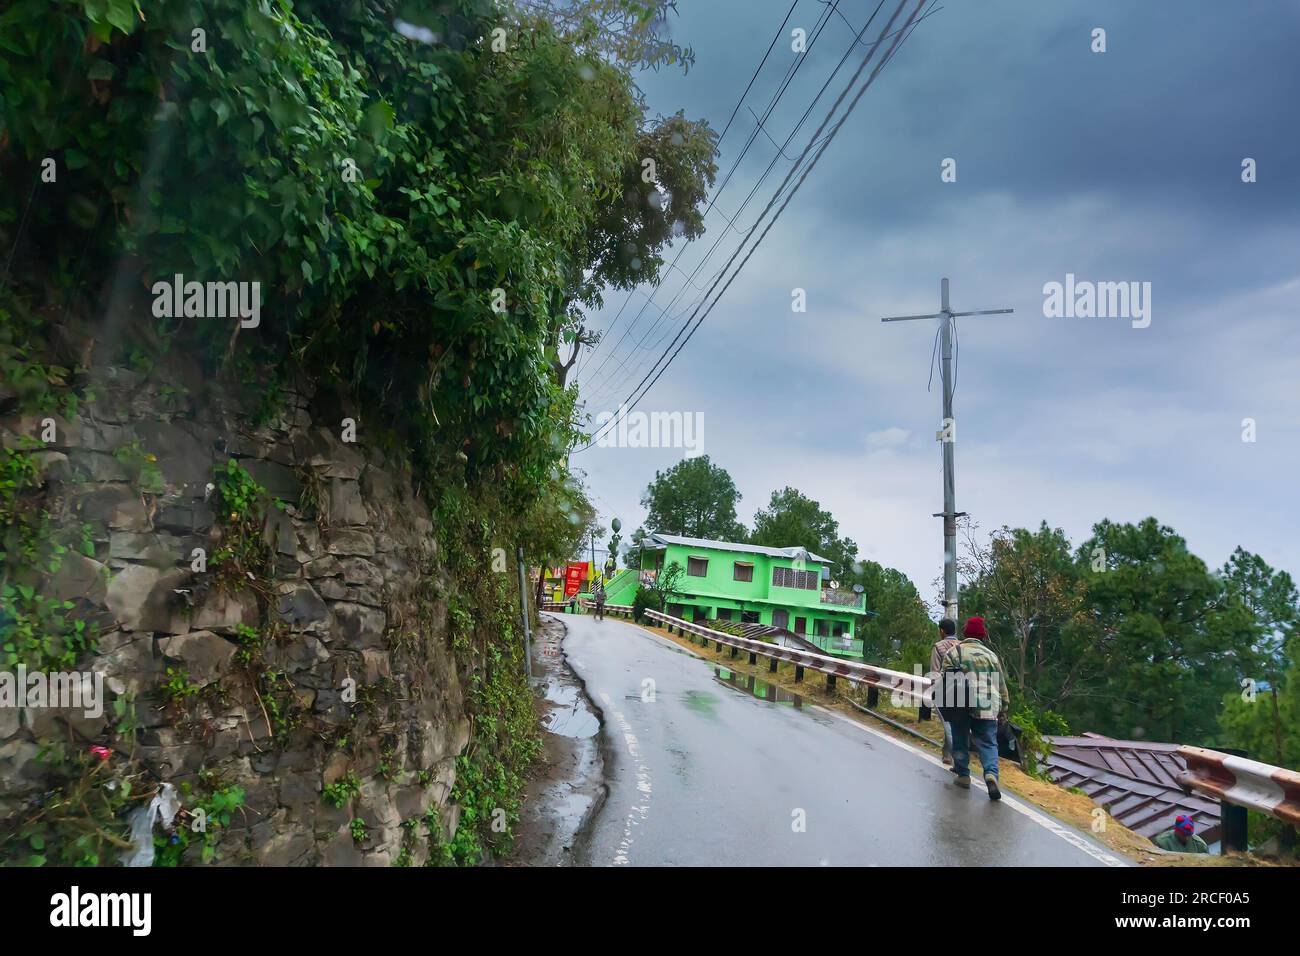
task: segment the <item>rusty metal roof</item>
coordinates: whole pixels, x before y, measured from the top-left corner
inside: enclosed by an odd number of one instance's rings
[[[1187,814],[1196,824],[1196,831],[1208,844],[1217,841],[1220,835],[1220,810],[1218,802],[1194,794],[1185,794],[1176,782],[1176,775],[1187,767],[1175,744],[1119,740],[1090,733],[1077,737],[1049,736],[1053,753],[1043,762],[1051,780],[1062,787],[1079,789],[1131,830],[1150,839],[1171,826],[1177,814]]]

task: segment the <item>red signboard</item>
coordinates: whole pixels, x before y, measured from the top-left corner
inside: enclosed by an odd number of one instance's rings
[[[580,592],[581,583],[585,576],[586,570],[586,564],[570,564],[565,567],[564,588],[564,594],[567,599]]]

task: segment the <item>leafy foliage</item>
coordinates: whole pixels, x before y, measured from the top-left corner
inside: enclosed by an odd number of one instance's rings
[[[857,546],[851,539],[838,537],[838,522],[814,500],[788,486],[772,493],[768,507],[757,512],[753,531],[749,539],[751,543],[773,547],[801,547],[830,559],[835,568],[835,573],[842,576],[848,573],[856,562]]]
[[[864,641],[864,659],[910,672],[915,663],[928,671],[931,646],[936,638],[935,626],[917,589],[906,575],[896,569],[883,566],[873,561],[863,561],[845,578],[849,584],[863,584],[867,607],[872,613],[858,626],[857,634]]]
[[[666,471],[656,473],[654,479],[643,494],[641,504],[648,509],[646,524],[654,531],[691,537],[743,541],[746,532],[736,519],[736,505],[741,496],[728,472],[704,455],[685,459]]]
[[[259,328],[181,317],[160,331],[196,340],[209,360],[246,368],[252,377],[292,356],[318,374],[348,381],[422,463],[463,454],[476,472],[507,465],[539,484],[573,436],[555,373],[560,341],[578,336],[579,319],[567,303],[593,298],[581,282],[601,247],[600,271],[654,269],[655,253],[674,221],[698,229],[697,203],[713,170],[711,136],[680,117],[647,126],[624,65],[572,41],[573,22],[478,0],[262,3],[239,0],[154,0],[139,7],[116,0],[19,0],[0,16],[0,121],[9,149],[0,151],[0,171],[7,179],[34,180],[42,158],[54,158],[59,173],[26,223],[20,252],[28,262],[58,262],[61,281],[95,289],[116,262],[125,262],[145,289],[178,273],[192,281],[258,281],[263,295]],[[670,200],[662,209],[632,218],[619,204],[643,208],[642,195],[625,197],[627,176],[648,149],[655,154]],[[0,201],[0,238],[12,246],[21,217],[17,190]],[[429,31],[434,43],[411,39],[394,28],[398,19]],[[502,22],[514,27],[501,50],[489,41]],[[195,25],[206,30],[206,49],[196,51]]]
[[[1287,666],[1282,639],[1297,618],[1295,590],[1288,576],[1276,574],[1254,555],[1238,550],[1220,575],[1212,572],[1173,530],[1150,517],[1136,524],[1097,523],[1090,538],[1073,551],[1063,533],[1043,525],[1036,531],[1002,528],[985,544],[970,538],[963,564],[962,608],[986,617],[992,646],[999,652],[1012,684],[1012,701],[1041,715],[1058,714],[1071,726],[1121,738],[1232,745],[1235,735],[1254,736],[1247,725],[1271,726],[1269,695],[1260,695],[1248,720],[1230,706],[1221,727],[1219,716],[1225,694],[1237,694],[1241,678],[1283,676]],[[1275,745],[1257,756],[1265,758],[1278,752]]]
[[[58,573],[73,543],[66,540],[77,529],[58,526],[44,504],[41,468],[33,449],[0,449],[0,666],[7,668],[21,663],[34,670],[71,668],[80,657],[94,646],[94,628],[75,614],[77,604],[44,593],[43,575]]]

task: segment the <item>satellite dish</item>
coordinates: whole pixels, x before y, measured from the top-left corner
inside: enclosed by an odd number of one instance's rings
[[[865,589],[861,584],[854,584],[852,590],[857,594],[862,594]]]
[[[831,580],[829,583],[829,587],[834,590],[839,588],[839,582],[835,580]]]

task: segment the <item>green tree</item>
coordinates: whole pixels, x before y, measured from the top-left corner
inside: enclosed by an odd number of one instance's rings
[[[1073,694],[1088,692],[1101,678],[1091,651],[1096,634],[1085,611],[1086,580],[1065,533],[1042,522],[1037,531],[1002,527],[982,541],[973,525],[967,525],[959,570],[964,579],[959,602],[971,614],[985,617],[990,642],[1002,660],[1014,696],[1036,710],[1060,711]]]
[[[1106,520],[1094,525],[1093,536],[1080,547],[1077,558],[1087,578],[1087,613],[1099,631],[1091,653],[1099,660],[1105,679],[1087,706],[1074,708],[1080,715],[1069,722],[1113,736],[1190,743],[1206,742],[1215,735],[1223,694],[1236,687],[1242,664],[1252,656],[1256,629],[1240,601],[1230,601],[1224,580],[1210,573],[1202,560],[1191,553],[1180,535],[1150,517],[1137,524],[1119,524]]]
[[[1255,631],[1252,652],[1243,662],[1242,677],[1269,686],[1262,698],[1252,694],[1232,695],[1225,718],[1225,733],[1231,724],[1237,734],[1250,737],[1249,741],[1237,745],[1249,750],[1259,759],[1268,760],[1284,766],[1300,766],[1300,723],[1293,714],[1287,721],[1286,708],[1296,706],[1292,696],[1295,665],[1294,653],[1300,628],[1300,596],[1290,574],[1273,570],[1260,556],[1238,547],[1221,570],[1230,600],[1239,601],[1250,613]],[[1246,731],[1262,725],[1269,728],[1271,738],[1265,747],[1258,733]],[[1236,703],[1261,712],[1248,719]]]
[[[818,502],[788,486],[772,493],[768,506],[756,513],[754,530],[750,538],[751,543],[773,547],[801,547],[828,558],[834,566],[834,573],[842,577],[846,576],[852,571],[857,555],[857,546],[852,540],[838,535],[839,525],[830,513],[821,508]]]
[[[1223,745],[1245,750],[1255,759],[1300,772],[1300,636],[1292,636],[1283,654],[1281,668],[1276,678],[1270,678],[1267,689],[1261,684],[1253,698],[1244,692],[1231,691],[1225,697],[1223,711],[1220,721],[1220,740]]]
[[[553,364],[561,388],[583,348],[597,345],[601,336],[585,327],[585,312],[601,307],[605,289],[626,290],[658,280],[665,248],[674,237],[690,241],[704,233],[702,205],[716,177],[716,139],[706,121],[690,121],[682,113],[660,118],[640,129],[624,154],[620,188],[610,193],[589,225],[582,254],[574,256],[567,271],[564,294],[555,309],[558,320],[552,331]],[[559,357],[562,343],[571,346],[567,360]]]
[[[547,568],[570,558],[580,550],[596,519],[596,511],[579,476],[564,471],[557,466],[553,472],[546,488],[521,514],[520,525],[522,542],[528,562],[540,568],[534,597],[539,606],[543,598],[546,572]]]
[[[736,505],[741,496],[728,472],[715,464],[705,455],[686,459],[664,472],[658,472],[642,496],[641,503],[648,511],[645,523],[654,531],[691,537],[737,541],[744,541],[744,529],[736,519]]]
[[[625,566],[629,568],[639,569],[641,560],[641,543],[647,535],[645,528],[639,525],[633,534],[632,539],[625,555]]]
[[[527,29],[535,17],[545,17],[566,41],[587,52],[634,68],[656,70],[679,63],[687,70],[694,62],[693,50],[676,45],[666,33],[668,15],[675,12],[676,0],[515,0],[507,9],[509,18],[521,29]]]
[[[848,583],[860,583],[864,589],[867,609],[873,612],[859,628],[859,636],[864,642],[864,657],[868,661],[908,671],[917,663],[928,671],[930,649],[937,636],[936,628],[916,587],[903,572],[869,560],[861,562],[848,578]]]

